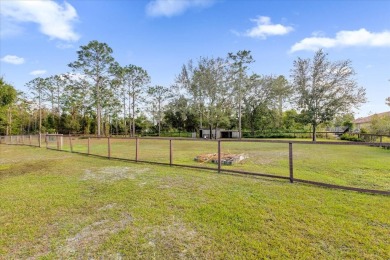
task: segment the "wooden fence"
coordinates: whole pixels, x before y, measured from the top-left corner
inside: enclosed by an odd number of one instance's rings
[[[173,166],[195,168],[221,172],[257,176],[287,180],[291,183],[298,182],[313,185],[331,188],[377,194],[390,195],[390,191],[386,190],[382,190],[370,189],[333,184],[319,181],[297,178],[294,175],[294,147],[298,145],[321,145],[344,146],[372,146],[379,147],[383,145],[390,146],[390,143],[374,142],[365,143],[357,142],[319,142],[276,140],[262,140],[246,139],[238,140],[226,139],[210,140],[187,138],[122,138],[100,137],[81,137],[57,135],[44,135],[45,148],[49,149],[70,152],[113,159]],[[287,176],[235,169],[231,169],[223,167],[221,158],[223,153],[221,147],[222,144],[234,143],[238,143],[245,149],[246,144],[260,143],[279,144],[287,145],[288,153],[288,163]],[[174,146],[188,141],[193,142],[194,150],[208,150],[204,147],[209,146],[208,151],[215,154],[217,158],[215,161],[215,167],[206,166],[202,164],[193,164],[186,162],[176,162],[177,157],[174,156]],[[0,143],[19,145],[24,145],[39,146],[39,136],[30,136],[9,136],[0,138]],[[157,142],[164,142],[164,146],[144,152],[142,156],[140,154],[142,143],[149,141],[153,145],[157,145]],[[119,147],[127,154],[132,156],[126,156],[118,153]],[[164,155],[168,156],[159,157],[157,150]],[[165,146],[166,143],[170,144]]]

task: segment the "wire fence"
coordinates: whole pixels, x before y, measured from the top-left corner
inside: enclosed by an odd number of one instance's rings
[[[55,135],[41,135],[42,147],[49,149],[122,160],[204,169],[220,172],[231,173],[282,179],[292,183],[297,182],[326,187],[370,193],[390,195],[390,165],[383,162],[389,159],[390,151],[380,151],[377,147],[390,147],[390,143],[384,142],[370,142],[366,143],[329,141],[313,142],[295,140],[291,141],[287,140],[221,139],[215,140],[188,138],[125,138],[69,136]],[[0,138],[0,142],[7,144],[39,146],[39,136],[8,136]]]

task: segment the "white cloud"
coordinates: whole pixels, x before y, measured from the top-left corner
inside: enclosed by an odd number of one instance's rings
[[[35,76],[42,75],[46,73],[48,71],[44,70],[36,70],[32,71],[28,74]]]
[[[251,19],[251,21],[256,23],[256,26],[246,31],[243,35],[248,37],[265,39],[269,36],[284,35],[294,30],[293,27],[289,26],[285,26],[281,24],[272,24],[271,21],[270,17],[262,16],[261,16],[256,19]]]
[[[46,35],[50,36],[51,38],[55,38],[66,41],[77,41],[80,37],[73,29],[73,24],[77,19],[77,13],[74,7],[66,2],[62,5],[59,4],[51,0],[36,0],[34,1],[28,0],[22,1],[2,1],[0,13],[3,18],[8,21],[6,26],[15,26],[16,23],[29,22],[37,23],[41,32]],[[3,30],[8,31],[7,27]]]
[[[321,48],[346,47],[355,46],[378,47],[390,47],[390,31],[386,31],[377,33],[368,31],[363,28],[362,29],[353,31],[342,31],[338,32],[334,38],[313,36],[313,37],[306,38],[295,44],[291,47],[290,52],[294,52],[304,50],[315,51]]]
[[[2,58],[1,57],[1,61],[12,64],[17,65],[23,64],[25,62],[24,58],[13,55],[7,55]]]
[[[182,14],[187,10],[191,8],[204,8],[209,7],[216,1],[212,0],[153,0],[147,4],[146,8],[146,12],[148,16],[164,16],[169,17]]]

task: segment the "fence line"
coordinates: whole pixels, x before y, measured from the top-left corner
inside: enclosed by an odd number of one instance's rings
[[[147,137],[141,138],[137,137],[125,138],[95,137],[79,138],[79,140],[86,140],[86,151],[80,151],[84,146],[78,144],[74,144],[72,140],[78,137],[70,136],[66,136],[55,134],[45,135],[45,143],[46,148],[51,150],[68,151],[68,152],[121,160],[146,163],[192,168],[217,171],[217,172],[236,173],[240,174],[288,180],[292,183],[297,182],[324,187],[338,189],[386,195],[390,195],[390,191],[369,189],[347,186],[326,183],[298,178],[294,177],[294,165],[293,148],[294,144],[328,145],[361,146],[374,146],[378,147],[385,146],[390,146],[390,143],[381,143],[372,142],[368,143],[350,142],[329,142],[319,141],[315,142],[301,141],[277,140],[263,140],[249,139],[235,140],[223,139],[213,140],[207,139],[169,138],[153,138]],[[222,154],[221,143],[227,144],[232,142],[249,143],[263,143],[288,144],[288,170],[289,176],[284,176],[262,173],[222,168]],[[174,163],[174,157],[173,150],[175,142],[184,141],[201,142],[204,144],[217,144],[216,150],[217,162],[217,168],[195,165],[191,165],[180,163]],[[169,158],[168,162],[158,161],[144,160],[140,158],[140,141],[144,140],[165,141],[170,141],[167,150],[169,149]],[[134,159],[121,157],[113,156],[112,140],[117,141],[133,141],[135,144]],[[40,137],[31,135],[25,136],[21,135],[19,136],[4,136],[0,137],[0,144],[22,145],[35,146],[39,147],[39,143]],[[107,149],[105,153],[101,154],[92,152],[91,144],[94,140],[106,140]],[[65,149],[66,143],[68,143],[69,149]],[[74,149],[76,145],[79,150]]]

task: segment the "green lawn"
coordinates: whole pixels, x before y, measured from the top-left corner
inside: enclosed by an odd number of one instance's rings
[[[390,150],[381,149],[377,147],[357,146],[293,144],[294,178],[360,188],[390,191]],[[246,171],[289,177],[288,143],[282,143],[226,142],[222,142],[222,153],[244,154],[247,158],[240,163],[233,165],[222,165],[222,169]],[[217,168],[217,164],[195,162],[194,158],[201,154],[217,153],[217,142],[213,141],[173,140],[173,163],[177,164]],[[169,163],[169,140],[153,139],[139,139],[139,160]],[[116,158],[135,159],[135,139],[117,139],[111,138],[111,156]],[[108,143],[106,138],[90,140],[90,153],[104,156],[108,156]],[[72,142],[74,151],[87,153],[87,139],[80,139],[74,138]],[[63,149],[70,151],[69,140],[65,138]],[[55,142],[50,145],[55,148]]]
[[[289,259],[390,259],[390,197],[327,189],[279,180],[237,176],[183,168],[117,161],[30,147],[0,145],[0,258],[9,259],[65,259],[69,258],[86,259],[90,258],[137,259]],[[371,167],[380,172],[385,166],[375,158],[383,153],[388,156],[383,149],[363,147],[358,151],[372,156],[363,161],[362,171]],[[382,187],[387,187],[388,178],[378,181]],[[303,146],[301,153],[315,146]],[[267,156],[263,156],[265,162],[270,163]],[[278,155],[279,150],[275,150],[273,155]],[[148,156],[145,148],[144,156]],[[265,149],[265,144],[259,144]]]

